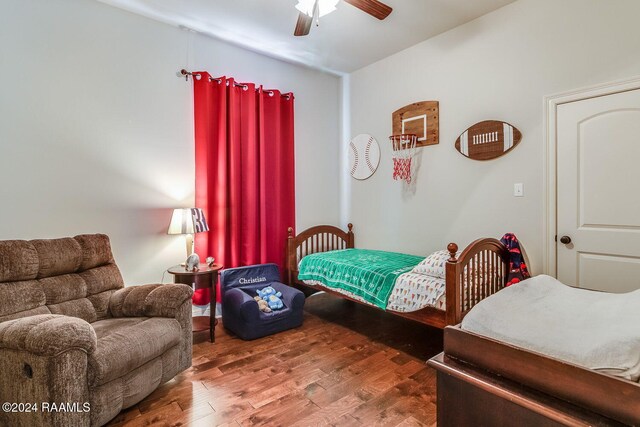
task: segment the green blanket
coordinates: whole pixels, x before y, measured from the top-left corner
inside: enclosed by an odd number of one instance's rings
[[[310,280],[317,281],[330,288],[338,288],[349,292],[382,309],[386,309],[389,297],[398,276],[409,271],[425,258],[417,256],[373,250],[355,249],[346,249],[313,254],[305,256],[300,263],[298,278],[302,280]]]

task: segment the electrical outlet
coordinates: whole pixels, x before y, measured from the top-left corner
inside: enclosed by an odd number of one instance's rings
[[[523,197],[524,195],[524,190],[523,183],[516,183],[514,184],[513,195],[516,197]]]

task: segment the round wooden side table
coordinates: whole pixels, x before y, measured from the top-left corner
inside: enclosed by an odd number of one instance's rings
[[[200,264],[198,270],[194,271],[187,271],[185,266],[179,265],[173,266],[166,271],[174,276],[174,283],[181,283],[191,286],[194,290],[203,289],[210,289],[210,316],[199,316],[193,317],[193,332],[210,329],[210,341],[215,343],[215,326],[218,322],[215,318],[216,304],[216,287],[218,279],[218,272],[223,268],[221,265],[215,264],[210,267],[206,264]]]

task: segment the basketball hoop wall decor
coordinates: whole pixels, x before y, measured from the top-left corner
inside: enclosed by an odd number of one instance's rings
[[[491,121],[483,121],[475,124],[462,133],[455,143],[456,150],[466,157],[476,160],[491,160],[502,156],[510,151],[521,141],[522,135],[518,129],[506,122],[490,120]]]
[[[352,177],[359,180],[365,180],[374,174],[377,169],[380,159],[380,149],[378,143],[373,136],[366,134],[359,134],[350,141],[349,152],[349,156],[350,172]]]
[[[411,184],[412,180],[412,174],[415,170],[415,164],[412,168],[412,163],[417,147],[417,135],[413,134],[390,135],[389,139],[392,145],[393,155],[393,180],[404,180],[407,184]]]
[[[416,147],[421,147],[439,144],[439,101],[423,101],[407,105],[399,109],[392,113],[392,135],[412,134],[417,136]]]

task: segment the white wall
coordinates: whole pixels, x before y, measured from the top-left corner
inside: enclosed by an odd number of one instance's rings
[[[351,134],[370,133],[378,139],[382,150],[382,159],[377,173],[367,181],[352,181],[350,205],[358,246],[423,254],[443,248],[452,240],[464,246],[477,237],[492,236],[499,237],[506,232],[515,232],[525,245],[535,272],[542,270],[543,199],[544,96],[640,74],[640,3],[636,0],[521,0],[351,74]],[[415,193],[403,192],[401,184],[391,179],[392,159],[387,137],[391,132],[391,112],[407,104],[424,100],[440,100],[440,145],[424,148]],[[482,162],[466,159],[454,149],[454,140],[470,125],[486,119],[504,120],[522,130],[523,140],[511,153],[496,160]],[[513,183],[523,182],[525,198],[513,198]]]
[[[193,205],[194,163],[192,84],[176,77],[176,72],[186,65],[218,75],[226,75],[296,93],[297,216],[299,229],[321,222],[336,223],[339,217],[338,165],[340,83],[337,77],[265,57],[203,36],[193,36],[184,31],[90,0],[3,0],[0,12],[0,197],[0,239],[52,238],[99,231],[111,235],[114,254],[128,284],[159,281],[165,268],[184,259],[184,238],[165,235],[172,208]]]

